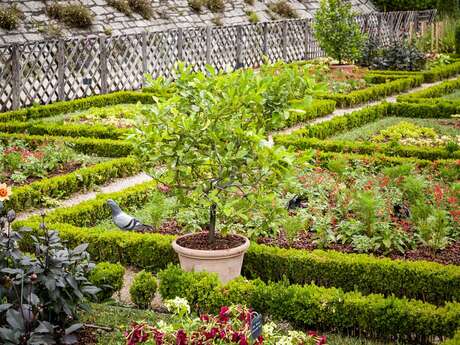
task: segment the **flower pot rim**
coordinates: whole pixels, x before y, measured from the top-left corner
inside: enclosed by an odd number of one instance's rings
[[[195,257],[211,258],[228,257],[239,255],[242,253],[246,252],[250,245],[250,240],[246,237],[241,235],[237,235],[245,240],[244,243],[237,247],[227,249],[211,250],[207,250],[193,249],[180,246],[177,242],[179,239],[196,235],[196,233],[191,233],[179,237],[172,241],[172,245],[173,249],[179,254],[186,256]]]

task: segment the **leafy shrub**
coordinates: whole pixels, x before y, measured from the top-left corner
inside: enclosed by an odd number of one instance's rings
[[[110,298],[113,294],[121,289],[123,285],[123,280],[125,272],[124,267],[120,264],[114,264],[106,262],[98,263],[91,273],[89,277],[90,282],[101,290],[97,295],[99,300],[103,301]]]
[[[128,0],[109,0],[107,1],[108,5],[109,5],[114,8],[128,16],[131,16],[132,14],[132,10],[131,8]]]
[[[144,271],[140,271],[135,277],[129,291],[131,298],[132,302],[140,308],[145,309],[149,308],[151,302],[154,297],[158,287],[158,284],[156,279],[151,272]]]
[[[18,242],[27,232],[26,228],[17,233],[11,230],[11,223],[14,219],[14,212],[10,211],[2,221],[0,240],[0,267],[2,274],[0,281],[0,294],[2,298],[0,306],[0,339],[2,344],[53,344],[57,342],[67,344],[76,343],[77,339],[73,333],[83,326],[75,322],[77,311],[81,308],[87,308],[85,301],[87,297],[94,297],[99,290],[88,282],[86,277],[91,271],[94,266],[89,260],[89,255],[86,251],[87,245],[82,244],[72,250],[67,248],[63,245],[57,232],[48,230],[42,221],[41,226],[41,234],[37,236],[32,236],[28,238],[35,250],[33,256],[23,253],[18,247]]]
[[[152,5],[151,0],[128,0],[129,6],[133,12],[140,14],[143,18],[148,20],[152,18],[154,13]]]
[[[0,7],[0,28],[7,30],[12,30],[16,29],[19,25],[20,20],[23,19],[23,13],[15,6],[17,5],[9,5],[11,6],[3,7],[5,6]]]
[[[296,18],[299,16],[289,3],[285,0],[278,0],[278,1],[269,5],[269,9],[273,12],[284,18]]]
[[[315,15],[313,27],[315,37],[318,41],[322,49],[331,57],[339,61],[340,64],[346,61],[353,61],[358,60],[361,56],[365,41],[359,25],[355,19],[355,13],[352,12],[350,2],[339,0],[321,0],[320,6]]]
[[[244,0],[244,2],[248,5],[253,6],[255,4],[255,0]]]
[[[222,26],[223,24],[222,17],[221,15],[217,15],[215,16],[211,19],[211,21],[212,23],[217,26]]]
[[[94,17],[90,10],[87,7],[80,3],[74,3],[62,4],[55,2],[47,6],[47,12],[50,17],[57,20],[62,22],[71,27],[80,28],[88,28],[92,25]]]
[[[406,40],[402,42],[394,40],[388,47],[386,47],[379,49],[367,54],[369,67],[373,69],[386,70],[411,71],[419,71],[425,68],[426,62],[427,62],[425,54],[419,50],[415,44],[412,44]]]

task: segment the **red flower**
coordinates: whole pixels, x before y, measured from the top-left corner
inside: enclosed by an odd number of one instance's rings
[[[440,185],[435,185],[434,188],[434,195],[436,202],[438,205],[438,207],[444,197],[444,193]]]
[[[451,204],[455,204],[459,201],[458,200],[455,196],[452,196],[448,198],[447,201]]]
[[[320,336],[317,340],[316,345],[325,345],[327,342],[326,336]]]
[[[307,335],[312,337],[317,336],[317,332],[315,331],[309,331],[308,330]]]
[[[176,338],[176,345],[187,345],[187,336],[184,330],[181,329],[177,331]]]
[[[223,323],[227,323],[229,321],[230,317],[229,318],[230,311],[228,307],[227,306],[223,306],[220,311],[219,314],[219,321]]]

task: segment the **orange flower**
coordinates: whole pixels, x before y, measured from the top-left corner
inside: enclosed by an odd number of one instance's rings
[[[12,193],[11,188],[9,187],[5,184],[0,184],[0,201],[3,201],[8,200]]]

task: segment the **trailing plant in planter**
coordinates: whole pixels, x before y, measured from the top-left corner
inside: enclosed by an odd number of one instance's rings
[[[365,40],[365,36],[361,31],[359,24],[355,20],[356,14],[352,11],[350,2],[342,0],[321,0],[320,6],[315,15],[313,28],[315,36],[323,50],[331,57],[339,61],[339,64],[356,61],[361,57]]]
[[[276,200],[275,187],[290,175],[293,154],[267,140],[264,131],[266,120],[260,109],[265,101],[261,94],[263,90],[255,88],[250,78],[243,73],[226,75],[225,79],[219,77],[213,69],[208,66],[208,71],[211,77],[199,76],[192,78],[185,76],[177,81],[177,94],[166,101],[155,104],[146,116],[146,120],[132,137],[135,143],[137,154],[150,170],[155,179],[170,187],[182,204],[194,209],[207,210],[208,216],[207,223],[197,230],[208,232],[185,237],[177,241],[179,245],[195,249],[214,250],[236,247],[245,244],[245,239],[231,235],[223,236],[218,234],[216,230],[221,230],[228,234],[235,231],[217,220],[233,218],[249,219],[252,211],[259,205],[272,205]]]
[[[91,285],[86,278],[94,266],[89,260],[89,255],[86,251],[87,244],[80,245],[72,250],[67,248],[62,244],[57,232],[48,230],[43,221],[40,227],[43,234],[37,237],[27,234],[28,229],[22,229],[18,232],[13,231],[11,224],[15,218],[15,212],[11,210],[0,218],[0,326],[0,343],[21,345],[32,344],[73,344],[77,342],[75,332],[83,326],[75,321],[77,309],[89,307],[85,304],[86,298],[95,296],[99,289]],[[34,251],[33,255],[26,254],[19,249],[19,241],[25,236],[30,237],[32,247]],[[4,206],[0,200],[0,212]]]

